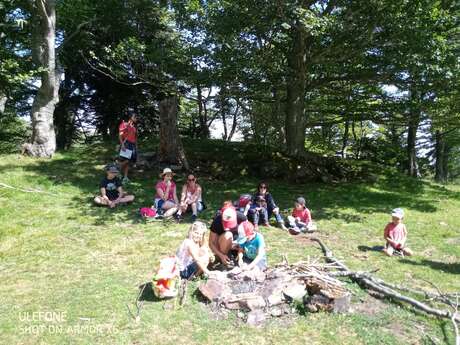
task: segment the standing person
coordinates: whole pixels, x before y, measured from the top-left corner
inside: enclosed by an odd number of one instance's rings
[[[101,195],[94,198],[94,202],[98,205],[103,206],[107,206],[114,209],[118,204],[131,202],[134,200],[134,196],[132,195],[125,194],[123,190],[121,181],[117,176],[119,172],[118,168],[114,164],[110,164],[105,167],[106,173],[106,177],[101,181],[99,186]]]
[[[192,174],[188,174],[187,181],[182,188],[180,204],[180,208],[178,212],[179,217],[184,213],[190,208],[192,212],[192,222],[195,222],[197,218],[199,212],[203,211],[202,192],[202,188],[197,182],[196,177]]]
[[[267,213],[267,217],[266,221],[264,225],[269,225],[269,220],[274,213],[278,225],[281,229],[286,230],[283,219],[280,213],[279,207],[276,204],[272,196],[269,191],[268,184],[264,182],[258,183],[257,189],[252,199],[252,204],[256,204],[257,200],[261,195],[265,200]],[[250,216],[253,220],[254,216],[254,212],[250,213]],[[250,210],[251,205],[245,207]]]
[[[221,210],[216,215],[211,225],[209,239],[209,245],[212,251],[221,262],[225,265],[230,265],[231,261],[229,255],[233,247],[233,241],[237,239],[238,235],[238,225],[247,220],[245,215],[234,208],[231,201],[225,201]]]
[[[406,245],[407,235],[407,231],[406,227],[402,222],[404,215],[404,211],[400,208],[395,208],[391,214],[392,218],[391,222],[387,224],[384,230],[384,238],[386,241],[385,247],[383,251],[387,256],[392,256],[395,250],[400,251],[403,255],[410,256],[414,254]]]
[[[154,201],[154,205],[157,210],[160,214],[164,211],[164,217],[169,217],[176,213],[179,206],[179,202],[177,196],[176,189],[176,185],[173,179],[173,171],[169,168],[165,168],[160,175],[161,180],[157,182],[155,189],[156,189],[156,193]]]
[[[122,180],[123,184],[129,183],[128,174],[129,167],[130,163],[136,164],[137,159],[137,130],[136,126],[137,120],[137,116],[134,114],[129,117],[128,121],[122,121],[119,126],[119,130],[120,152],[119,159],[123,176]]]

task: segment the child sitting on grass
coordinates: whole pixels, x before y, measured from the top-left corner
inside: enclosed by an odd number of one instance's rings
[[[255,232],[254,225],[248,221],[244,221],[239,225],[237,242],[239,247],[238,250],[238,265],[244,270],[250,270],[256,267],[262,271],[267,268],[267,260],[264,239],[262,233]]]
[[[128,203],[134,201],[134,196],[125,194],[122,187],[122,183],[118,177],[119,171],[115,164],[110,164],[105,167],[106,173],[106,177],[101,181],[99,186],[101,195],[94,198],[94,202],[98,205],[103,206],[107,206],[113,208],[122,203]]]
[[[396,249],[398,251],[403,255],[410,256],[414,253],[408,248],[405,245],[407,238],[407,230],[405,226],[402,222],[402,220],[404,217],[404,211],[400,208],[395,208],[391,214],[392,218],[391,222],[387,224],[384,230],[384,238],[386,241],[385,249],[384,247],[383,251],[387,256],[392,256]]]
[[[203,273],[209,276],[210,272],[207,267],[210,260],[210,255],[208,246],[205,238],[206,230],[206,226],[203,222],[195,221],[190,227],[187,238],[183,241],[176,254],[180,272],[180,277],[183,279],[190,279],[193,275],[198,276]]]
[[[301,232],[311,232],[316,230],[316,225],[312,222],[310,210],[306,206],[306,200],[302,197],[298,197],[295,202],[295,205],[293,210],[292,215],[287,217],[289,231],[292,233],[297,234]]]

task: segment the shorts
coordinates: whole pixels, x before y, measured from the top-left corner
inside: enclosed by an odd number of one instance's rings
[[[165,201],[162,199],[157,198],[155,199],[154,200],[154,206],[157,210],[161,209]]]
[[[125,141],[124,145],[126,149],[131,150],[132,150],[132,154],[130,159],[125,158],[120,156],[119,159],[121,161],[128,161],[134,163],[138,162],[137,161],[137,145],[134,143],[127,141]]]
[[[154,206],[157,210],[162,209],[163,204],[167,201],[164,200],[159,198],[155,198],[154,201]],[[174,203],[176,202],[173,200],[166,200]]]
[[[183,279],[188,279],[192,276],[197,272],[199,268],[197,263],[196,262],[192,262],[194,263],[189,264],[184,270],[180,271],[180,277]]]
[[[266,270],[268,265],[267,266],[267,262],[265,258],[264,258],[260,260],[256,266],[262,271]],[[245,256],[243,256],[243,262],[247,264],[248,264],[252,263],[253,259],[251,259]]]
[[[205,206],[203,202],[204,201],[197,201],[197,212],[201,213],[205,208]],[[191,206],[189,204],[186,208],[191,210]]]

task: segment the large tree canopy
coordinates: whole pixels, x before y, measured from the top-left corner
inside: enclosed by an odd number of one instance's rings
[[[32,144],[37,144],[37,134],[46,122],[48,129],[55,129],[58,148],[66,149],[91,128],[106,139],[116,136],[118,123],[125,114],[135,112],[141,116],[140,130],[143,135],[173,135],[177,146],[166,152],[160,148],[161,156],[186,162],[181,145],[180,136],[209,138],[214,124],[220,123],[222,140],[231,140],[238,133],[248,140],[280,150],[291,156],[303,156],[307,150],[354,159],[369,159],[405,170],[413,177],[432,172],[438,180],[444,181],[458,173],[459,149],[459,20],[460,6],[457,1],[395,1],[383,0],[359,1],[267,1],[248,0],[222,1],[176,0],[166,1],[134,0],[120,1],[61,0],[56,2],[55,39],[37,22],[44,5],[49,24],[54,1],[26,1],[16,0],[0,6],[0,15],[5,19],[0,27],[0,114],[32,115]],[[38,104],[47,104],[46,119],[37,116]],[[49,61],[54,49],[44,44],[47,36],[55,46],[55,62]],[[47,131],[50,141],[40,138],[40,142],[52,142],[53,131]],[[37,59],[37,51],[47,56],[48,61]],[[56,88],[46,81],[57,80]],[[171,120],[174,113],[178,121]]]

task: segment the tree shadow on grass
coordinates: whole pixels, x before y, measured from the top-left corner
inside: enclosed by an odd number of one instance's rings
[[[340,219],[348,223],[359,222],[376,213],[389,213],[394,208],[399,207],[424,212],[437,212],[440,197],[460,198],[460,193],[451,191],[442,186],[411,178],[398,176],[394,178],[383,177],[379,183],[360,183],[328,184],[314,183],[307,185],[290,185],[274,186],[272,193],[280,205],[288,203],[292,209],[294,198],[301,195],[305,197],[314,219],[321,220]]]
[[[363,245],[360,245],[356,248],[358,248],[358,250],[365,252],[369,251],[382,252],[382,251],[384,248],[384,246],[378,245],[371,247]]]
[[[154,294],[153,290],[153,286],[152,282],[148,282],[141,284],[139,287],[139,293],[138,300],[141,301],[155,302],[162,301]]]
[[[333,184],[316,183],[304,184],[290,184],[289,181],[269,180],[270,190],[281,209],[288,213],[287,208],[292,209],[295,197],[302,195],[306,197],[307,203],[315,219],[340,219],[349,223],[358,223],[374,213],[389,213],[393,207],[401,207],[426,212],[436,212],[440,196],[460,199],[460,193],[452,191],[443,186],[395,174],[389,177],[383,177],[376,183],[355,183]],[[114,159],[114,151],[101,146],[76,148],[51,160],[36,160],[32,165],[0,166],[0,173],[8,169],[19,168],[38,175],[37,183],[56,185],[68,184],[77,188],[81,191],[72,198],[72,206],[83,216],[94,220],[94,225],[103,225],[114,219],[122,219],[133,224],[140,222],[137,211],[140,207],[151,206],[155,192],[154,187],[158,177],[156,171],[131,172],[133,183],[127,186],[127,192],[134,194],[136,198],[132,205],[109,210],[93,206],[92,199],[98,192],[98,185],[104,174],[102,167]],[[204,189],[205,201],[209,208],[199,216],[202,220],[210,220],[226,199],[236,200],[241,193],[253,193],[258,181],[248,175],[231,181],[221,181],[197,175]],[[184,180],[184,176],[176,176],[179,190]]]
[[[438,270],[445,273],[454,274],[460,274],[460,262],[447,263],[443,262],[429,260],[427,259],[423,259],[418,262],[417,261],[409,260],[405,258],[398,260],[402,263],[419,266],[428,266],[434,270]]]

